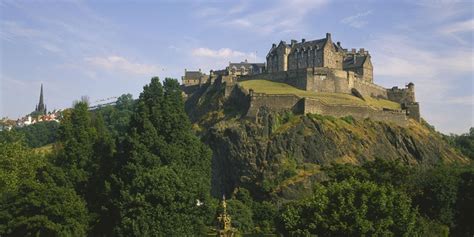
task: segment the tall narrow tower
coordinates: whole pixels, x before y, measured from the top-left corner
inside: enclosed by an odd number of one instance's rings
[[[41,83],[40,95],[39,102],[37,106],[36,107],[36,111],[34,112],[38,112],[42,114],[46,114],[47,113],[46,109],[46,105],[44,104],[43,91],[43,86]]]

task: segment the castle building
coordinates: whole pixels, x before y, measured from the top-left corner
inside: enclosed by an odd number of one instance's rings
[[[244,62],[236,63],[229,62],[229,66],[226,68],[227,74],[228,75],[238,76],[253,75],[263,73],[265,70],[265,63],[249,63],[246,59]]]
[[[40,95],[39,99],[39,103],[37,104],[35,109],[35,113],[42,115],[46,115],[47,113],[47,109],[45,104],[44,103],[43,90],[43,86],[41,83]]]
[[[185,74],[182,78],[183,85],[188,86],[200,85],[206,81],[208,77],[206,74],[201,72],[201,68],[197,71],[187,71],[187,69],[185,69]]]
[[[358,52],[354,49],[349,51],[341,47],[340,42],[334,43],[331,38],[331,34],[327,32],[326,38],[309,41],[302,39],[300,43],[293,39],[289,45],[284,41],[280,41],[279,45],[273,44],[267,56],[267,67],[269,73],[294,70],[317,67],[339,70],[352,71],[360,78],[368,82],[373,82],[373,69],[370,54],[362,48]]]
[[[196,88],[189,85],[200,85],[218,80],[226,85],[225,96],[230,96],[235,88],[241,88],[235,83],[251,80],[264,80],[288,84],[298,89],[315,92],[352,94],[364,101],[386,100],[379,103],[383,106],[374,106],[368,102],[364,105],[344,104],[331,105],[321,100],[309,97],[301,97],[291,94],[277,94],[255,93],[251,90],[247,91],[243,90],[235,94],[245,95],[249,97],[249,101],[247,116],[254,117],[258,115],[261,108],[273,110],[290,110],[300,113],[316,113],[340,117],[349,116],[385,121],[391,121],[401,125],[407,125],[408,118],[421,122],[419,103],[415,99],[415,91],[413,82],[402,88],[395,87],[385,88],[374,83],[373,66],[370,53],[363,48],[349,50],[342,47],[340,42],[333,42],[331,34],[327,33],[325,38],[307,41],[303,38],[300,43],[292,39],[289,44],[284,41],[272,45],[266,57],[266,63],[250,63],[246,61],[239,63],[229,63],[225,70],[211,71],[209,76],[198,72],[185,72],[183,79],[183,89],[188,93],[192,93]],[[392,102],[398,102],[399,106]]]
[[[373,68],[369,52],[363,48],[349,50],[342,47],[340,42],[333,43],[330,33],[327,33],[325,38],[315,40],[307,41],[303,38],[300,43],[292,39],[289,45],[284,41],[280,41],[279,45],[273,44],[266,57],[267,63],[267,75],[258,75],[259,78],[287,83],[297,88],[309,91],[334,93],[359,94],[363,96],[371,97],[389,100],[400,104],[402,109],[406,112],[407,116],[420,122],[419,104],[415,100],[414,83],[409,83],[403,88],[394,87],[389,89],[385,88],[374,83]]]

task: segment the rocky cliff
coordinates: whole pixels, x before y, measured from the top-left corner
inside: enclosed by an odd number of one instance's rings
[[[464,163],[469,161],[442,140],[441,136],[427,124],[410,121],[408,127],[401,127],[393,124],[368,120],[357,120],[351,117],[337,118],[315,114],[295,115],[290,112],[275,113],[262,109],[256,119],[251,120],[244,117],[247,108],[241,96],[233,96],[225,97],[226,86],[218,82],[213,85],[202,86],[189,97],[185,105],[196,130],[213,151],[213,193],[217,195],[224,193],[230,193],[237,187],[244,187],[250,190],[258,197],[266,198],[270,195],[277,195],[289,198],[307,190],[313,180],[323,179],[325,175],[320,172],[320,167],[334,162],[359,164],[377,158],[396,160],[413,165],[430,166],[440,163],[458,162]]]

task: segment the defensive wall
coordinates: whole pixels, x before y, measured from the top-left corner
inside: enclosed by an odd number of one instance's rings
[[[312,113],[340,117],[351,116],[357,119],[370,119],[377,121],[391,122],[400,126],[407,126],[408,122],[407,117],[404,111],[397,111],[379,110],[368,106],[348,105],[331,105],[323,102],[317,99],[309,98],[303,98],[290,94],[276,94],[256,93],[251,90],[247,91],[238,85],[234,85],[233,90],[238,90],[238,93],[233,92],[233,94],[243,98],[233,98],[243,102],[248,100],[248,109],[245,117],[247,117],[256,119],[259,112],[263,107],[275,112],[290,111],[296,114],[303,114]]]
[[[415,102],[414,89],[414,85],[411,83],[404,88],[394,87],[390,89],[362,80],[354,72],[328,68],[324,67],[313,67],[286,71],[282,71],[271,73],[266,73],[240,77],[237,81],[242,81],[260,79],[284,83],[288,84],[302,90],[319,92],[340,93],[352,94],[352,88],[356,89],[361,95],[390,100],[401,104],[402,109],[406,110],[406,115],[420,122],[420,115],[419,104]]]
[[[242,81],[260,79],[284,83],[291,85],[299,89],[303,90],[319,92],[342,93],[350,94],[352,88],[357,89],[362,95],[388,99],[387,93],[387,89],[378,85],[364,81],[358,78],[354,72],[335,69],[331,69],[324,67],[314,67],[308,68],[287,71],[281,71],[273,73],[267,73],[241,77],[237,80]]]
[[[317,114],[328,115],[336,117],[340,117],[351,116],[357,119],[370,119],[376,121],[392,122],[400,126],[407,126],[408,122],[407,117],[402,111],[396,111],[376,110],[367,106],[347,105],[329,105],[323,102],[316,99],[308,98],[303,98],[303,108],[304,114],[311,113]]]

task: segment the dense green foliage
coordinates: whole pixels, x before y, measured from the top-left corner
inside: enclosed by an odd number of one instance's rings
[[[55,121],[49,121],[45,122],[41,122],[33,124],[28,126],[22,127],[16,127],[11,130],[23,135],[25,139],[26,145],[32,148],[40,147],[55,142],[57,138],[57,132],[59,127],[59,123]],[[9,131],[0,131],[0,137],[6,136]]]
[[[313,234],[320,236],[362,236],[367,235],[374,236],[415,236],[421,231],[417,223],[417,212],[411,205],[410,200],[405,193],[396,190],[390,186],[378,185],[368,181],[362,182],[354,179],[350,179],[341,182],[337,182],[326,185],[316,185],[313,195],[309,198],[287,205],[281,215],[282,224],[284,233],[293,236],[307,236]]]
[[[10,142],[0,141],[0,236],[82,236],[86,234],[88,226],[88,215],[84,202],[75,192],[72,188],[56,184],[50,175],[54,174],[53,166],[44,155],[34,153],[32,150],[25,146],[19,135],[18,139],[11,138]]]
[[[120,142],[124,140],[129,128],[130,119],[135,109],[136,103],[131,94],[124,94],[118,98],[115,106],[108,106],[102,107],[94,111],[93,110],[94,114],[100,114],[103,118],[108,131],[112,137],[116,139]]]
[[[468,157],[472,160],[474,160],[474,127],[471,127],[468,133],[466,133],[459,135],[452,134],[448,136],[444,135],[445,140],[446,140],[452,145],[461,151],[464,155]]]
[[[203,226],[208,212],[206,205],[209,199],[210,187],[210,150],[201,143],[191,130],[191,125],[184,111],[184,106],[178,82],[167,78],[162,86],[157,77],[153,78],[150,84],[145,86],[137,103],[137,108],[131,119],[129,133],[123,144],[123,151],[116,176],[120,186],[120,196],[117,201],[119,203],[120,221],[116,230],[118,235],[127,236],[191,235]],[[197,201],[204,202],[202,206],[196,205]]]
[[[147,236],[194,235],[213,218],[214,201],[210,197],[210,150],[191,132],[191,125],[186,115],[178,82],[172,79],[166,79],[163,85],[155,77],[146,87],[136,103],[130,95],[122,95],[115,106],[107,106],[91,112],[86,101],[76,102],[72,109],[65,111],[59,128],[48,127],[46,123],[40,126],[29,126],[25,132],[16,130],[3,132],[0,138],[0,236]],[[31,137],[38,139],[42,136],[48,137],[53,133],[55,143],[51,154],[38,153],[27,147],[25,141]],[[33,146],[40,146],[35,142]]]
[[[181,92],[177,80],[167,79],[162,83],[154,77],[135,101],[131,95],[120,96],[115,106],[105,106],[90,112],[86,101],[76,102],[72,109],[64,111],[61,123],[41,123],[0,133],[0,236],[196,236],[215,224],[218,209],[216,199],[211,198],[211,152],[194,134],[184,108]],[[474,229],[471,223],[474,218],[474,166],[441,165],[433,167],[408,166],[399,161],[389,161],[383,158],[359,166],[336,164],[322,168],[320,178],[313,182],[314,187],[308,196],[293,196],[295,200],[284,199],[274,192],[281,183],[302,173],[293,159],[284,160],[261,182],[266,189],[256,194],[242,187],[229,191],[228,212],[232,218],[232,224],[242,233],[275,233],[292,236],[356,236],[367,235],[392,236],[473,236]],[[469,133],[445,138],[465,155],[474,154],[472,140],[474,128]],[[281,117],[272,129],[275,134],[285,129],[285,124],[301,122],[289,113]],[[44,145],[53,142],[51,153],[39,152],[32,148]],[[342,119],[348,124],[355,123],[352,117]]]

